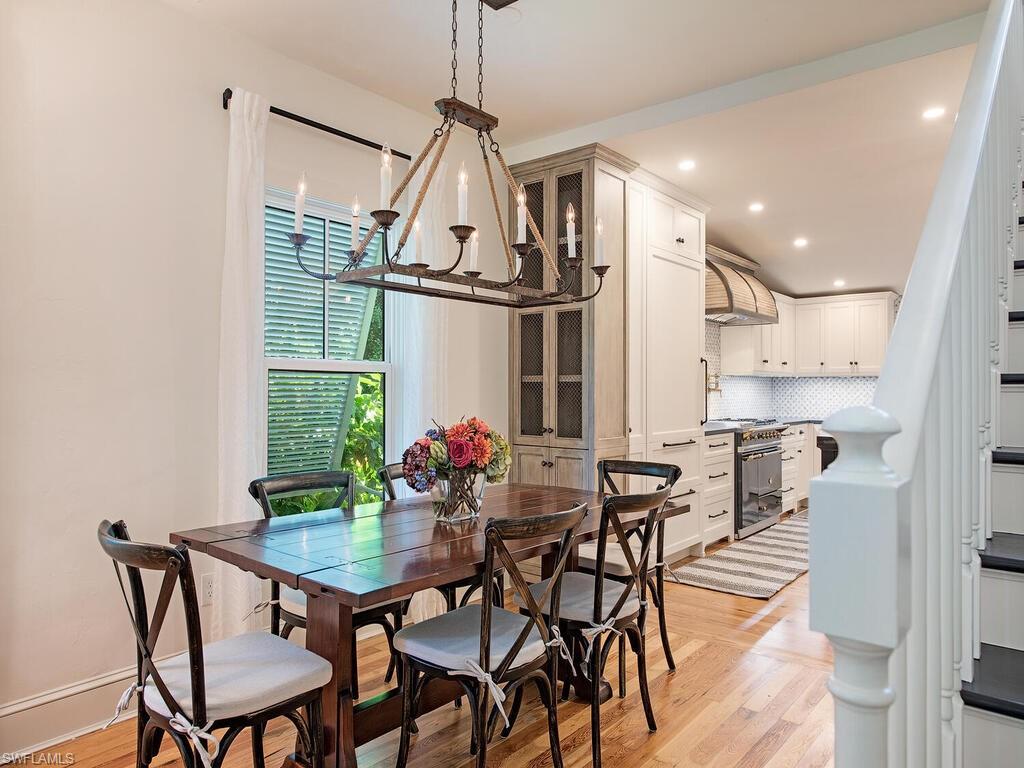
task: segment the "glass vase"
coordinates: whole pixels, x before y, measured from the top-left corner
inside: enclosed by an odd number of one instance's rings
[[[474,519],[479,516],[486,479],[483,473],[464,471],[459,471],[444,477],[439,475],[435,485],[431,492],[435,520],[450,523]]]

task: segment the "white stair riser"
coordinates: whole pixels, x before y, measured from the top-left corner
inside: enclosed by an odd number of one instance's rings
[[[993,531],[1003,533],[1024,534],[1024,466],[994,464],[992,470],[992,515]]]
[[[1000,397],[999,427],[997,437],[999,445],[1003,447],[1024,447],[1024,385],[1002,385]]]
[[[1024,598],[1024,574],[983,568],[981,574],[980,596],[981,624],[981,642],[1024,651]]]
[[[1015,270],[1013,274],[1011,306],[1008,308],[1012,311],[1019,311],[1024,310],[1024,270]]]
[[[1024,721],[1017,719],[969,707],[963,707],[963,749],[965,768],[1006,768],[1012,765],[1019,765],[1016,761],[1024,752]]]
[[[1009,323],[1007,333],[1007,340],[1008,350],[1006,359],[1002,368],[1003,372],[1010,373],[1024,373],[1024,323]],[[1015,292],[1013,302],[1024,301],[1024,289],[1019,294]]]

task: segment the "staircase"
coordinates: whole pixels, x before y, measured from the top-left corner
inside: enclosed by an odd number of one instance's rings
[[[1022,220],[1022,129],[1024,117],[1024,35],[1021,0],[991,0],[947,154],[924,227],[872,404],[835,412],[822,426],[838,440],[839,457],[810,487],[810,625],[828,636],[834,649],[834,672],[829,684],[835,705],[835,768],[1000,768],[1024,765],[1024,240],[1019,237]]]
[[[1024,583],[1024,373],[1001,373],[997,449],[992,452],[991,483],[991,530],[984,548],[980,552],[979,636],[980,642],[972,680],[963,684],[960,693],[964,706],[963,715],[965,753],[971,756],[968,765],[989,766],[1012,765],[1014,760],[1024,761]],[[1024,260],[1014,260],[1010,285],[1007,323],[1005,367],[1012,371],[1024,371]],[[1021,218],[1018,222],[1018,243],[1024,243],[1020,236]]]

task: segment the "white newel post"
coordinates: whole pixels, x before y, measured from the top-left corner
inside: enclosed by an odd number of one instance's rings
[[[889,676],[889,658],[902,641],[909,626],[910,594],[910,505],[909,484],[893,472],[881,456],[884,442],[901,430],[897,420],[871,405],[841,410],[826,420],[822,427],[836,438],[840,455],[822,476],[811,481],[810,518],[810,626],[828,636],[834,648],[834,672],[828,686],[835,700],[835,768],[885,768],[888,764],[888,710],[896,697]]]

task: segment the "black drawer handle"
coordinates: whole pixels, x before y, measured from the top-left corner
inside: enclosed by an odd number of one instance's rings
[[[670,497],[670,499],[676,499],[685,497],[696,493],[696,490],[692,488],[687,491]]]
[[[784,462],[786,461],[790,461],[795,460],[795,457],[787,457],[789,458],[784,458],[780,460]]]
[[[681,237],[677,237],[676,240],[677,243],[681,244],[685,244],[685,238]]]
[[[708,445],[708,448],[712,448],[723,447],[727,446],[730,444],[727,442],[723,442],[721,443],[713,443]]]
[[[728,472],[724,472],[722,473],[713,475],[709,475],[708,479],[715,479],[728,476]]]
[[[766,364],[770,361],[768,359],[764,359],[760,362],[762,362],[762,364]]]
[[[797,453],[802,453],[802,449],[797,449]]]
[[[794,487],[789,487],[791,488],[784,489],[783,488],[782,493],[786,493],[790,492],[794,490]]]
[[[672,443],[668,442],[663,442],[663,448],[672,447],[678,447],[696,444],[696,440],[692,439],[684,442],[676,442]]]
[[[782,360],[781,365],[785,366],[789,364],[788,363],[787,361],[783,361]]]
[[[715,519],[723,516],[728,514],[730,510],[723,510],[722,512],[714,515],[709,515],[709,519]]]

